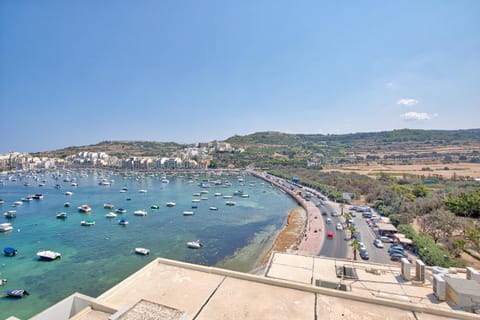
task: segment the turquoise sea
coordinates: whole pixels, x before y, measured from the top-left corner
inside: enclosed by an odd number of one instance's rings
[[[259,179],[249,175],[241,176],[232,173],[214,174],[179,174],[174,175],[119,173],[100,171],[57,171],[44,173],[5,175],[0,176],[0,196],[5,202],[0,208],[1,212],[0,223],[11,222],[14,230],[0,234],[0,278],[8,278],[8,283],[0,287],[1,294],[11,289],[27,289],[31,295],[22,299],[0,298],[0,320],[12,315],[26,319],[75,292],[97,296],[157,257],[165,258],[241,271],[250,271],[259,257],[271,244],[278,231],[282,228],[289,211],[296,206],[295,202],[284,193]],[[43,250],[50,250],[62,253],[61,259],[49,262],[38,260],[36,253]],[[12,207],[13,202],[37,193],[43,194],[45,199],[26,202],[17,207]],[[201,239],[204,245],[203,249],[195,250],[187,248],[186,242]],[[128,211],[113,218],[106,218],[105,214],[118,208],[123,208]],[[19,251],[16,257],[3,256],[4,247],[13,247]],[[133,253],[136,246],[150,249],[150,255],[144,256]],[[77,207],[86,203],[92,207],[91,214],[79,213]],[[16,218],[8,220],[3,217],[3,211],[17,210]],[[81,226],[80,222],[86,219],[95,219],[95,226],[89,227]],[[68,212],[66,220],[55,219],[58,211]],[[144,217],[132,215],[135,210],[146,210],[149,214]],[[128,226],[122,226],[117,223],[122,216],[129,221]],[[115,205],[115,209],[104,209],[105,202]],[[183,211],[195,211],[194,216],[184,216]],[[241,189],[248,197],[233,194]],[[175,202],[177,206],[167,207],[166,202]],[[236,205],[228,206],[225,201],[235,201]],[[65,202],[71,202],[70,208],[63,207]],[[155,210],[150,208],[154,203],[160,207]],[[218,207],[218,211],[208,210],[212,206]],[[99,185],[102,180],[111,185]],[[121,193],[122,187],[129,190]],[[192,204],[199,207],[192,210]],[[233,196],[228,200],[224,195]],[[72,186],[72,182],[76,182],[78,186]],[[67,190],[74,194],[66,195]]]

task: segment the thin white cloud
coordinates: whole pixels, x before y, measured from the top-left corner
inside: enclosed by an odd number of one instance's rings
[[[413,106],[417,104],[418,104],[419,101],[415,99],[408,98],[404,98],[397,101],[397,105],[401,105],[411,107],[409,106]]]
[[[433,118],[438,116],[438,114],[429,115],[428,113],[420,112],[408,112],[401,115],[401,118],[408,121],[414,121],[429,120]]]
[[[395,87],[395,84],[392,82],[387,82],[385,85],[386,88],[391,89]]]

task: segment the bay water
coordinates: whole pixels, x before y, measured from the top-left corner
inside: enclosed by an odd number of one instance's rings
[[[36,174],[1,175],[0,198],[6,202],[0,206],[0,211],[16,210],[16,218],[7,220],[2,214],[0,223],[11,222],[14,230],[0,234],[0,249],[11,246],[19,251],[15,257],[0,256],[0,279],[5,278],[9,281],[0,288],[0,294],[12,289],[27,289],[31,295],[22,299],[0,298],[0,320],[13,315],[21,319],[26,319],[75,292],[96,297],[157,257],[165,258],[246,272],[252,269],[259,256],[266,251],[284,224],[290,210],[297,206],[295,202],[284,193],[259,179],[249,175],[239,176],[233,173],[211,174],[177,174],[173,175],[120,173],[101,171],[64,171]],[[53,261],[40,261],[35,254],[43,249],[62,253],[61,259]],[[14,202],[33,194],[43,194],[43,200],[28,201],[16,207],[11,207]],[[186,243],[199,239],[205,245],[199,250],[188,249]],[[106,213],[122,207],[128,211],[113,218],[105,218]],[[134,254],[135,247],[149,248],[150,254],[145,256]],[[90,214],[80,213],[76,208],[87,203],[92,209]],[[95,225],[90,227],[81,226],[80,222],[87,219],[95,220]],[[55,219],[58,211],[64,211],[68,215],[66,219]],[[142,217],[132,214],[137,210],[145,210],[148,214]],[[121,226],[118,222],[122,217],[129,221],[128,226]],[[184,216],[183,211],[194,211],[194,216]],[[103,208],[105,203],[114,204],[114,209]],[[249,196],[235,195],[240,190]],[[176,206],[168,207],[166,202],[174,202]],[[234,201],[235,205],[226,205],[226,201]],[[159,209],[152,209],[151,205],[158,205]],[[65,202],[70,202],[70,207],[64,207]],[[219,210],[209,210],[213,206]]]

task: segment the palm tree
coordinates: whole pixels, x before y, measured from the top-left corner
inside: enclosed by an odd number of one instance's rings
[[[356,260],[357,260],[357,252],[359,249],[359,245],[357,240],[355,238],[351,243],[350,245],[353,247],[353,259]]]

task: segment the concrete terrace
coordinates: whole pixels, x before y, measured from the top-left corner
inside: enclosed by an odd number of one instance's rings
[[[380,268],[380,265],[372,266],[365,263],[358,263],[359,280],[351,281],[352,291],[343,291],[311,285],[317,279],[327,279],[331,281],[339,281],[335,274],[335,264],[354,262],[346,260],[336,260],[282,253],[274,253],[271,258],[265,276],[259,276],[158,258],[97,298],[90,298],[83,296],[83,300],[90,300],[82,304],[63,301],[32,318],[33,320],[58,319],[94,320],[99,319],[192,319],[196,320],[245,319],[283,319],[287,320],[298,319],[430,319],[480,319],[480,316],[460,311],[455,311],[447,305],[424,299],[433,291],[399,283],[397,270],[390,266],[383,266],[385,272],[375,276],[365,271],[369,268]],[[153,307],[159,310],[175,310],[178,317],[160,317],[159,313],[143,318],[141,312]],[[375,292],[397,294],[408,299],[377,294]],[[65,309],[61,316],[58,306],[63,304]],[[70,311],[74,308],[78,311],[74,314]],[[139,305],[144,307],[137,310]],[[67,308],[70,304],[75,306]]]

